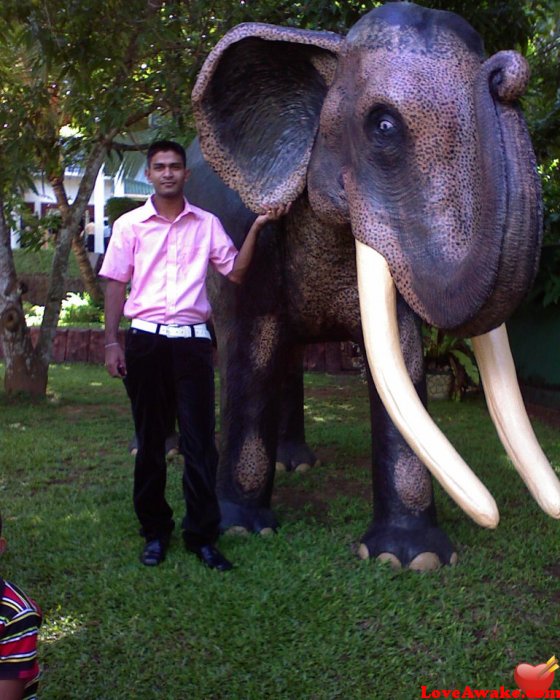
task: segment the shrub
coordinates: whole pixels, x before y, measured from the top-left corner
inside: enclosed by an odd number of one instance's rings
[[[113,197],[108,199],[105,205],[105,211],[110,226],[112,226],[115,220],[123,214],[136,208],[142,205],[143,201],[136,200],[126,197]]]
[[[451,394],[453,399],[460,400],[470,386],[478,387],[480,381],[479,372],[470,340],[456,337],[446,333],[440,329],[428,326],[424,324],[422,328],[426,369],[430,371],[450,370],[453,378]]]
[[[60,316],[60,325],[77,325],[93,323],[103,323],[103,310],[102,306],[94,302],[88,293],[79,294],[70,292],[63,301]]]

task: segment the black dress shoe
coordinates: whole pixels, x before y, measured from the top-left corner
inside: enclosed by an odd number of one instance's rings
[[[205,545],[200,547],[191,547],[187,546],[188,551],[194,553],[203,564],[212,569],[215,569],[219,571],[227,571],[233,569],[233,564],[223,556],[215,546],[211,545]]]
[[[157,566],[164,560],[167,549],[169,543],[169,539],[155,539],[147,541],[140,556],[141,563],[147,566]]]

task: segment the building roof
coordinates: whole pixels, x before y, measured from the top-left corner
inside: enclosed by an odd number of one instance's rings
[[[124,178],[124,187],[125,195],[144,195],[148,196],[152,194],[153,190],[152,186],[148,183],[133,179],[129,178]]]

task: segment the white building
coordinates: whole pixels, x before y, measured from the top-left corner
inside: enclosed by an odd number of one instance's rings
[[[127,197],[144,201],[152,192],[152,188],[145,179],[143,170],[139,171],[134,178],[125,178],[120,170],[116,176],[107,175],[103,166],[99,172],[92,195],[87,208],[84,225],[92,221],[94,225],[94,237],[93,252],[103,253],[105,249],[105,238],[107,234],[107,223],[105,213],[105,202],[112,197]],[[57,209],[56,198],[52,187],[44,177],[38,177],[34,180],[35,190],[28,190],[24,197],[25,204],[36,216],[44,216],[49,209]],[[67,195],[71,204],[77,194],[82,175],[82,170],[76,167],[66,168],[64,182]],[[12,248],[19,248],[19,235],[17,231],[12,231]]]

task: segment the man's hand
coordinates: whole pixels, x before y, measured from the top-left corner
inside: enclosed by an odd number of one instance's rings
[[[126,375],[126,367],[124,353],[119,343],[115,342],[106,344],[105,349],[105,366],[110,376],[117,378],[124,378]]]
[[[267,222],[276,220],[288,213],[291,203],[282,205],[271,205],[266,208],[265,212],[256,217],[235,260],[232,271],[228,274],[228,279],[236,284],[240,284],[243,280],[253,257],[257,238]]]
[[[276,205],[267,206],[264,212],[259,215],[255,221],[255,222],[260,228],[268,222],[277,220],[288,213],[292,204],[290,203],[286,204]]]
[[[121,318],[126,296],[126,283],[115,280],[109,278],[106,283],[105,296],[105,365],[109,374],[113,377],[121,378],[126,376],[126,367],[124,353],[117,339],[119,332],[119,323]]]

